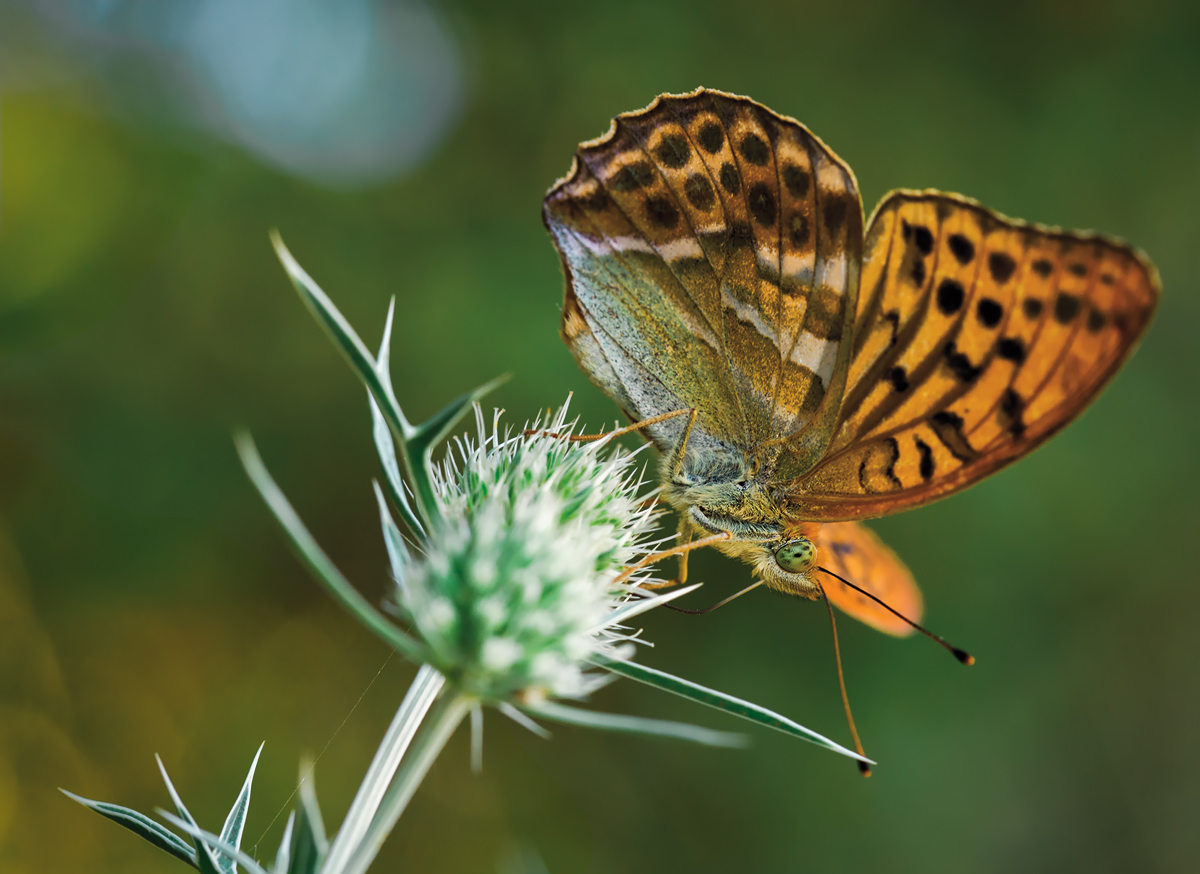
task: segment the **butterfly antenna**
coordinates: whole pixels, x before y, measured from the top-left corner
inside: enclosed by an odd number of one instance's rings
[[[765,582],[761,580],[728,597],[708,608],[697,610],[692,610],[679,607],[669,603],[663,605],[675,611],[692,615],[700,615],[712,612],[765,583]]]
[[[832,605],[819,581],[817,585],[826,604],[831,624],[839,685],[843,705],[848,725],[857,753],[865,759],[866,756],[854,723],[844,680],[835,616]],[[871,767],[865,761],[857,760],[858,768],[864,777],[871,777]]]
[[[817,569],[835,578],[847,586],[864,595],[882,606],[903,621],[927,637],[936,642],[951,652],[960,663],[969,666],[975,664],[975,658],[966,651],[954,646],[943,638],[929,631],[919,624],[906,617],[873,594],[859,587],[837,574],[823,567],[818,567]]]

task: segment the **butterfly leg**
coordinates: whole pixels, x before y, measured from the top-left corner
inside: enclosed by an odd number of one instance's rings
[[[689,551],[682,551],[677,554],[678,558],[678,575],[673,579],[665,581],[641,584],[641,588],[650,590],[665,589],[686,583],[688,574],[688,561]],[[679,525],[678,544],[686,547],[692,540],[693,530],[681,520]]]
[[[641,430],[649,426],[686,414],[690,416],[684,439],[681,445],[685,447],[698,413],[695,408],[685,408],[654,416],[613,431],[584,435],[564,435],[554,432],[534,430],[528,430],[524,432],[525,436],[542,435],[556,437],[565,437],[571,442],[589,442],[611,437],[615,437]]]
[[[673,481],[679,476],[686,454],[688,443],[698,416],[698,409],[692,408],[689,412],[689,420],[682,438],[673,451],[671,463],[670,477]]]
[[[614,584],[624,583],[633,573],[642,568],[674,555],[686,556],[688,552],[723,541],[731,539],[732,533],[724,531],[698,540],[682,543],[668,549],[645,556],[635,564],[628,567],[614,579]],[[644,588],[664,588],[676,584],[680,581],[671,581],[666,583],[648,584],[640,584]]]

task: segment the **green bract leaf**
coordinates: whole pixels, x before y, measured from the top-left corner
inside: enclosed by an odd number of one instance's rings
[[[144,815],[134,810],[109,803],[95,801],[79,796],[64,789],[60,789],[63,794],[137,834],[147,841],[192,866],[197,868],[197,856],[195,850],[186,842],[168,829]]]
[[[295,811],[292,811],[287,819],[283,835],[272,868],[272,874],[291,874],[291,868],[290,864],[292,836],[296,818]]]
[[[221,839],[239,850],[251,793],[252,783],[257,764],[265,743],[260,745],[253,760],[243,785],[225,821],[220,834]],[[231,859],[224,859],[224,868],[231,874],[236,871],[236,867]]]
[[[421,537],[425,537],[425,529],[410,505],[396,455],[393,435],[373,396],[368,390],[368,398],[372,418],[374,442],[385,474],[385,480],[390,495],[413,534]],[[390,375],[390,339],[394,314],[395,302],[394,297],[389,304],[382,341],[376,359],[375,369],[381,383],[394,396]]]
[[[526,705],[521,708],[529,713],[551,721],[610,731],[673,738],[719,747],[744,747],[747,741],[744,735],[707,729],[689,724],[624,715],[597,712],[585,710],[548,701],[534,705]]]
[[[817,744],[833,751],[860,761],[875,764],[869,760],[825,737],[800,725],[789,719],[766,708],[637,663],[595,657],[591,660],[593,664],[632,679],[736,716]]]
[[[156,759],[163,779],[172,800],[181,818],[173,817],[166,813],[170,821],[184,824],[189,827],[183,830],[191,834],[190,829],[199,829],[198,825],[187,809],[169,777],[161,758],[156,755]],[[207,844],[199,839],[192,834],[197,855],[196,868],[204,874],[224,874],[218,861]]]
[[[299,815],[292,837],[290,849],[290,865],[287,874],[316,874],[320,868],[328,850],[328,842],[313,784],[312,764],[306,761],[301,768],[300,798]]]
[[[423,647],[394,625],[349,583],[315,541],[266,469],[250,436],[243,432],[235,435],[235,444],[247,473],[281,526],[298,558],[305,564],[318,582],[355,617],[384,641],[410,659],[419,664],[426,660]]]
[[[385,476],[384,481],[389,495],[399,511],[405,523],[414,535],[422,538],[426,536],[425,528],[410,503],[405,485],[402,479],[395,451],[394,438],[373,397],[368,395],[373,427],[373,437]]]
[[[509,379],[510,375],[506,374],[492,380],[485,384],[461,395],[449,403],[429,419],[417,427],[416,432],[408,441],[410,450],[414,456],[428,458],[434,446],[443,440],[474,404]]]
[[[220,864],[230,866],[221,870],[237,871],[234,861],[240,863],[252,874],[270,874],[257,861],[217,835],[203,829],[189,821],[161,810],[159,812],[162,817],[190,835],[198,844],[202,844],[208,851],[220,854]]]
[[[342,352],[377,401],[383,414],[399,439],[407,441],[417,430],[406,419],[390,387],[390,381],[386,383],[380,378],[375,360],[352,327],[323,291],[295,260],[276,231],[272,231],[270,237],[277,255],[303,302]]]
[[[380,514],[384,540],[392,571],[393,577],[398,585],[403,589],[410,559],[407,547],[402,535],[391,516],[384,496],[377,482],[372,482],[376,496]]]

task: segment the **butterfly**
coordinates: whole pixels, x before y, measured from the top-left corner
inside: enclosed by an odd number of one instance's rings
[[[661,452],[662,496],[679,512],[681,540],[707,539],[724,552],[747,561],[767,587],[811,599],[823,592],[841,610],[887,633],[904,634],[921,611],[921,595],[904,563],[859,521],[927,504],[963,490],[1032,450],[1081,413],[1127,359],[1152,318],[1161,290],[1155,268],[1138,250],[1100,234],[1056,229],[1006,218],[961,195],[899,189],[886,195],[866,222],[852,169],[804,126],[747,98],[702,88],[688,94],[660,96],[644,110],[618,116],[605,136],[579,145],[570,172],[546,194],[542,212],[567,274],[561,333],[579,365],[644,431]],[[817,580],[818,567],[834,579]]]

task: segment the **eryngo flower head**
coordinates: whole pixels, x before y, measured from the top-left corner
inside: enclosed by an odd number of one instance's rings
[[[433,665],[464,690],[486,700],[584,697],[596,681],[586,670],[588,657],[629,658],[633,633],[609,620],[632,598],[642,596],[632,586],[650,579],[643,574],[617,585],[619,573],[652,550],[656,511],[645,506],[638,493],[643,481],[633,453],[609,447],[606,441],[572,443],[560,436],[569,432],[565,406],[547,422],[517,434],[501,433],[498,412],[489,430],[476,406],[477,436],[456,441],[443,462],[433,467],[433,482],[442,513],[421,545],[425,555],[408,558],[397,572],[396,604],[428,647]]]

